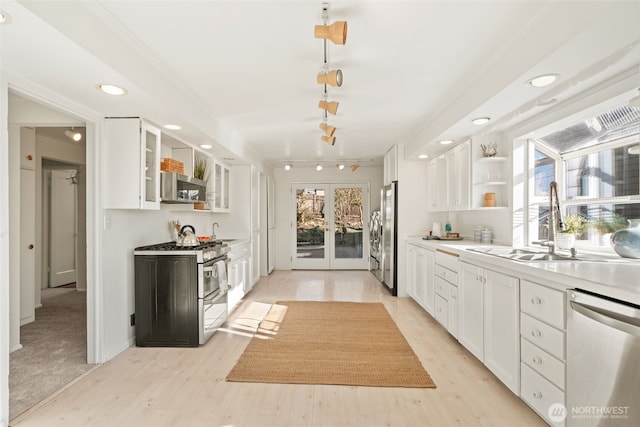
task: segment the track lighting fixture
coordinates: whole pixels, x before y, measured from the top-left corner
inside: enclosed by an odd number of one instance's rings
[[[64,135],[76,142],[80,141],[82,138],[82,134],[72,129],[70,130],[65,130]]]
[[[335,101],[321,101],[323,100],[319,101],[318,107],[323,109],[334,116],[337,112],[339,102]]]
[[[285,171],[290,171],[294,166],[300,166],[307,169],[315,166],[316,171],[320,171],[323,170],[323,166],[335,165],[338,170],[345,170],[346,165],[350,165],[351,171],[354,172],[361,167],[362,163],[370,164],[374,159],[330,159],[324,158],[322,159],[311,160],[305,159],[292,159],[280,160],[281,163]]]
[[[337,21],[330,25],[328,13],[329,9],[329,3],[321,3],[321,13],[323,25],[316,25],[314,29],[314,34],[315,38],[323,39],[323,47],[322,70],[317,76],[317,83],[323,85],[323,100],[319,101],[319,108],[323,109],[323,122],[319,127],[324,131],[326,135],[322,136],[322,140],[331,145],[335,145],[335,139],[334,135],[336,128],[327,124],[327,118],[328,114],[336,115],[339,103],[336,101],[328,101],[328,86],[337,87],[341,87],[343,82],[343,75],[342,70],[338,69],[330,70],[328,56],[328,39],[337,44],[343,45],[346,43],[347,29],[347,23],[344,21]]]
[[[336,128],[336,127],[329,125],[325,123],[321,123],[319,126],[325,133],[325,134],[329,136],[333,136],[335,132]]]
[[[320,84],[327,84],[333,87],[341,87],[343,80],[343,75],[341,69],[335,69],[337,70],[332,70],[326,73],[319,73],[317,76],[317,82]]]
[[[335,143],[336,138],[332,136],[326,136],[326,135],[321,137],[321,140],[326,143],[333,146]]]
[[[316,25],[314,29],[314,34],[315,38],[331,40],[334,44],[343,45],[346,43],[348,28],[347,21],[337,21],[330,25]]]

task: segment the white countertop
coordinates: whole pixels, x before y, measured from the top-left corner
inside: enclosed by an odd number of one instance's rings
[[[635,260],[623,258],[601,258],[605,261],[595,260],[596,256],[588,256],[592,260],[572,261],[565,260],[557,261],[544,261],[524,262],[466,250],[470,248],[506,247],[497,245],[485,245],[469,240],[456,241],[424,240],[419,237],[409,237],[407,241],[429,249],[442,249],[458,254],[463,261],[514,274],[521,278],[529,280],[561,290],[579,288],[612,298],[640,305],[640,260]]]

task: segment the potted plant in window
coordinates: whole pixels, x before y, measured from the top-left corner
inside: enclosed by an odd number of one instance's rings
[[[600,237],[600,246],[607,246],[610,244],[610,240],[611,234],[617,231],[628,227],[628,222],[626,218],[618,214],[614,214],[611,219],[601,219],[593,222],[589,225],[593,230],[597,232]]]
[[[584,216],[577,214],[569,214],[564,219],[564,229],[562,232],[558,232],[556,236],[556,244],[559,249],[569,249],[575,246],[575,241],[576,237],[586,232],[589,229],[588,222]]]

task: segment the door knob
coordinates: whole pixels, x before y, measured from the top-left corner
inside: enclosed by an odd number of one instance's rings
[[[34,250],[34,245],[32,244],[31,243],[28,247],[28,249],[32,250],[33,248]]]

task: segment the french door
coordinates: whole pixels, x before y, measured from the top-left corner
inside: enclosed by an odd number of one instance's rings
[[[368,184],[292,184],[292,218],[295,218],[295,228],[292,227],[292,269],[368,269],[369,253],[369,232],[368,227],[369,205],[369,191]]]

